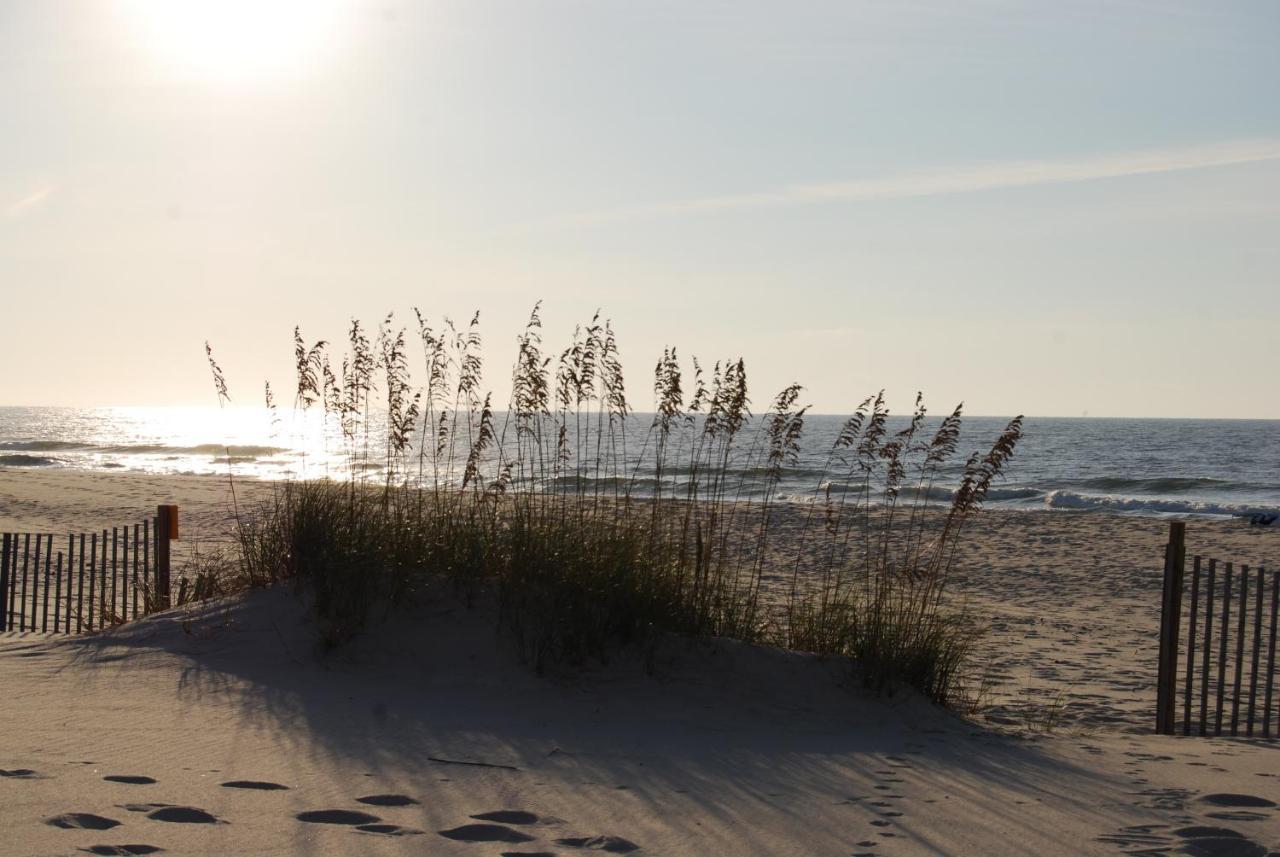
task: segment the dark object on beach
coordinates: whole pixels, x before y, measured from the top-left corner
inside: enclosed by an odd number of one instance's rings
[[[518,843],[533,841],[534,837],[504,826],[492,824],[469,824],[447,830],[439,831],[439,835],[453,840],[467,842],[495,842]]]
[[[221,786],[227,788],[261,790],[289,790],[289,787],[281,784],[264,781],[237,780],[222,783]]]
[[[377,794],[357,798],[356,801],[368,805],[386,807],[400,807],[412,805],[418,805],[420,802],[406,795],[392,794]]]
[[[516,771],[519,771],[519,768],[509,765],[479,761],[455,760],[429,756],[428,761],[444,764],[479,767]]]
[[[380,818],[367,813],[350,810],[332,809],[299,813],[296,817],[299,821],[310,823],[317,823],[355,826],[373,824],[380,822]]]
[[[121,825],[119,821],[87,813],[66,813],[46,820],[46,824],[64,829],[106,830]]]
[[[35,770],[21,768],[12,770],[0,769],[0,777],[13,778],[26,778],[31,777],[35,774]]]
[[[529,825],[535,823],[540,819],[535,813],[519,810],[500,810],[472,815],[471,818],[482,821],[494,822],[502,824]]]
[[[130,857],[130,855],[145,855],[159,853],[165,849],[159,847],[145,844],[125,844],[121,845],[97,845],[81,848],[83,852],[110,857]]]
[[[1250,525],[1265,526],[1270,526],[1280,519],[1280,513],[1256,513],[1249,516],[1248,520]]]
[[[157,780],[151,777],[143,775],[109,775],[103,777],[104,781],[136,785],[156,784]]]
[[[621,837],[609,835],[602,835],[593,837],[578,837],[557,839],[556,844],[572,847],[604,851],[609,853],[624,854],[638,850],[640,846]]]
[[[1276,802],[1258,796],[1243,794],[1221,793],[1200,796],[1199,801],[1215,806],[1236,807],[1273,808],[1277,806]]]
[[[359,825],[354,829],[364,832],[390,836],[396,836],[419,835],[425,832],[418,829],[401,827],[396,824],[375,824]]]
[[[159,821],[174,823],[203,824],[214,824],[219,823],[218,819],[206,811],[194,807],[172,806],[157,809],[147,815],[149,819]]]

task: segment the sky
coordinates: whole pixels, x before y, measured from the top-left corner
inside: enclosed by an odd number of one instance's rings
[[[757,405],[794,380],[816,412],[844,413],[881,387],[899,412],[921,391],[936,412],[964,400],[968,414],[1280,418],[1280,97],[1280,3],[1258,2],[843,0],[837,2],[428,0],[5,1],[0,21],[0,405],[213,405],[203,343],[211,341],[237,401],[257,400],[263,379],[289,390],[294,325],[309,339],[342,339],[350,319],[467,318],[480,311],[490,387],[505,401],[516,334],[539,298],[550,351],[598,309],[614,322],[635,405],[649,409],[651,368],[665,345],[703,361],[743,356]]]

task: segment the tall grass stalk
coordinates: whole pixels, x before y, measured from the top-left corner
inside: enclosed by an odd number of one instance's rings
[[[352,321],[336,374],[325,339],[309,347],[295,328],[296,414],[322,407],[321,431],[336,427],[347,454],[342,477],[281,482],[269,503],[241,523],[238,546],[244,579],[257,583],[295,581],[311,599],[326,641],[335,645],[360,632],[378,605],[393,607],[422,587],[445,580],[469,596],[488,590],[497,598],[502,629],[535,665],[603,657],[620,646],[664,632],[729,637],[847,658],[867,685],[880,692],[910,684],[943,704],[958,700],[979,623],[947,606],[947,581],[962,548],[963,529],[1009,461],[1022,434],[1022,418],[1012,419],[989,450],[965,458],[946,504],[936,498],[959,444],[963,410],[958,405],[931,430],[920,395],[905,427],[892,432],[883,392],[864,400],[840,427],[807,505],[780,503],[779,490],[799,463],[808,412],[798,383],[781,390],[758,420],[751,413],[746,368],[742,359],[720,359],[707,374],[696,358],[688,375],[675,348],[665,348],[653,370],[654,412],[638,452],[626,445],[633,415],[612,323],[595,314],[557,355],[545,353],[539,303],[518,337],[508,405],[500,412],[482,389],[482,344],[477,313],[463,329],[414,311],[424,379],[419,387],[411,376],[407,331],[387,315],[372,342],[359,321]],[[209,351],[220,403],[230,394]]]

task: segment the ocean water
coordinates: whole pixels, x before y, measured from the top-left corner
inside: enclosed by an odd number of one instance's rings
[[[991,495],[988,505],[1011,508],[1155,515],[1184,514],[1228,516],[1280,512],[1280,421],[1240,420],[1029,418],[1015,457]],[[59,469],[186,474],[224,474],[271,479],[305,476],[345,476],[353,466],[368,474],[380,473],[384,459],[377,420],[357,439],[354,452],[339,430],[312,413],[305,418],[285,413],[274,420],[265,410],[246,408],[34,408],[0,407],[0,467],[7,469]],[[795,465],[787,468],[775,492],[780,501],[807,502],[820,492],[861,491],[862,485],[825,465],[844,417],[809,416]],[[627,423],[625,472],[636,493],[646,493],[654,487],[653,446],[645,443],[652,417],[637,413]],[[1007,421],[1003,418],[967,417],[955,463],[944,470],[929,498],[944,503],[959,475],[964,452],[987,449]],[[744,496],[757,496],[764,486],[763,471],[749,453],[754,429],[748,429],[730,466]],[[678,485],[683,471],[673,464],[689,447],[676,445],[666,477]],[[453,448],[453,478],[460,479],[467,451],[462,443]],[[906,424],[904,418],[893,418],[890,429]],[[418,473],[416,451],[408,471]]]

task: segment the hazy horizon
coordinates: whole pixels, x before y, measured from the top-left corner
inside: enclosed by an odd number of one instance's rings
[[[1082,414],[1073,415],[1053,414],[985,414],[964,412],[965,419],[980,420],[1006,420],[1020,415],[1030,422],[1041,420],[1063,421],[1080,420],[1202,422],[1280,422],[1280,418],[1264,417],[1193,417],[1106,415]],[[232,403],[222,405],[196,404],[131,405],[90,405],[86,406],[54,405],[0,404],[0,409],[110,410],[145,410],[149,409],[204,410],[220,411],[226,408],[260,412],[266,415],[270,413],[264,406]],[[806,412],[807,417],[841,419],[849,416],[859,403],[855,402],[847,411],[823,411],[811,409]],[[945,416],[957,402],[948,407],[929,408],[929,420],[935,420]],[[629,412],[631,417],[646,418],[657,415],[653,410],[641,407]],[[904,419],[911,414],[904,407],[891,410],[891,418]],[[497,419],[508,413],[508,409],[504,406],[494,408],[493,413]],[[752,413],[758,417],[764,412],[758,407],[752,407]],[[292,405],[286,405],[285,413],[292,409]]]
[[[542,298],[546,352],[555,355],[597,308],[613,321],[634,405],[649,408],[652,366],[666,345],[703,361],[744,357],[757,411],[786,383],[801,382],[816,413],[842,414],[882,387],[899,414],[920,390],[935,414],[963,400],[974,415],[1280,419],[1274,338],[1280,327],[1280,104],[1273,91],[1280,74],[1280,6],[1263,2],[1089,2],[1062,8],[1027,2],[813,3],[798,9],[763,3],[404,3],[362,0],[17,2],[1,6],[0,269],[7,323],[0,337],[0,404],[14,406],[208,405],[214,402],[203,349],[210,340],[239,403],[258,404],[263,381],[291,391],[292,332],[341,342],[352,316],[372,327],[390,310],[411,329],[415,305],[435,323],[481,311],[489,389],[505,403],[515,340],[533,303]]]

